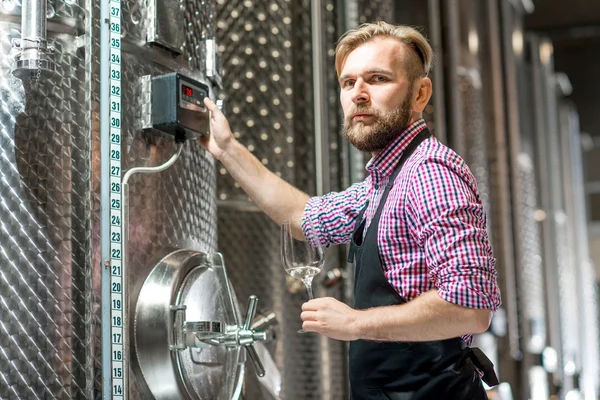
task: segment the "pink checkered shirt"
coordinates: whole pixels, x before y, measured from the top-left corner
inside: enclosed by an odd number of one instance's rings
[[[466,164],[455,152],[432,137],[423,142],[406,162],[389,194],[382,212],[377,236],[380,257],[387,279],[402,297],[408,301],[435,287],[442,298],[453,303],[472,308],[496,310],[500,303],[494,259],[486,230],[486,216],[477,192],[476,181]],[[369,175],[364,181],[353,185],[345,191],[311,198],[304,212],[304,218],[313,221],[323,243],[328,246],[350,242],[353,229],[360,222],[356,219],[368,198],[369,204],[366,214],[366,231],[376,211],[387,182],[404,150],[414,137],[427,126],[423,119],[411,125],[379,154],[370,160],[366,167]],[[471,343],[472,335],[462,337],[467,344]]]

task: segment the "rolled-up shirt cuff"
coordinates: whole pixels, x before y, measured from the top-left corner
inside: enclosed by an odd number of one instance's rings
[[[500,302],[497,294],[479,291],[473,289],[467,286],[456,283],[451,284],[444,285],[437,290],[439,296],[443,299],[451,303],[470,308],[479,309],[488,309],[496,312]]]

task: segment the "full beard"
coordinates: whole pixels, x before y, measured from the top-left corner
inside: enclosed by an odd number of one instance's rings
[[[408,96],[400,107],[384,113],[371,109],[367,106],[358,106],[349,114],[362,113],[372,114],[374,121],[371,125],[366,125],[364,122],[360,121],[353,125],[351,118],[346,118],[344,122],[344,134],[349,143],[359,150],[366,152],[378,152],[382,150],[390,143],[397,138],[408,125],[412,112],[412,96]]]

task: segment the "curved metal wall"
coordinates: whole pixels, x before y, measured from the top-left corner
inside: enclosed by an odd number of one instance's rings
[[[89,66],[84,58],[90,43],[77,42],[77,37],[87,32],[84,20],[84,3],[49,2],[48,15],[53,17],[48,39],[57,47],[53,57],[58,70],[53,78],[41,81],[38,87],[29,92],[11,72],[13,61],[10,40],[20,36],[20,2],[4,2],[0,10],[0,103],[0,141],[0,197],[0,282],[0,398],[56,398],[87,397],[91,387],[88,373],[91,363],[89,341],[89,282],[91,249],[90,234],[90,125]]]

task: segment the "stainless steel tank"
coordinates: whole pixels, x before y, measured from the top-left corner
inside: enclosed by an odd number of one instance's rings
[[[11,40],[20,38],[20,3],[8,1],[0,6],[1,61],[0,102],[2,192],[0,247],[1,313],[0,322],[0,398],[98,398],[101,393],[100,213],[99,72],[99,1],[49,1],[47,12],[48,43],[56,50],[49,56],[56,65],[56,73],[33,84],[24,83],[12,74],[15,52]],[[171,139],[140,132],[143,105],[150,99],[141,90],[140,77],[184,70],[206,82],[206,40],[215,38],[214,1],[163,2],[149,8],[144,1],[123,2],[123,169],[161,163],[173,154],[175,146]],[[211,254],[217,250],[216,230],[215,161],[196,143],[190,140],[176,165],[158,176],[136,177],[131,181],[131,207],[130,270],[135,272],[130,281],[133,287],[139,287],[167,247],[188,248]],[[131,375],[131,398],[142,398],[144,379],[134,371]]]

